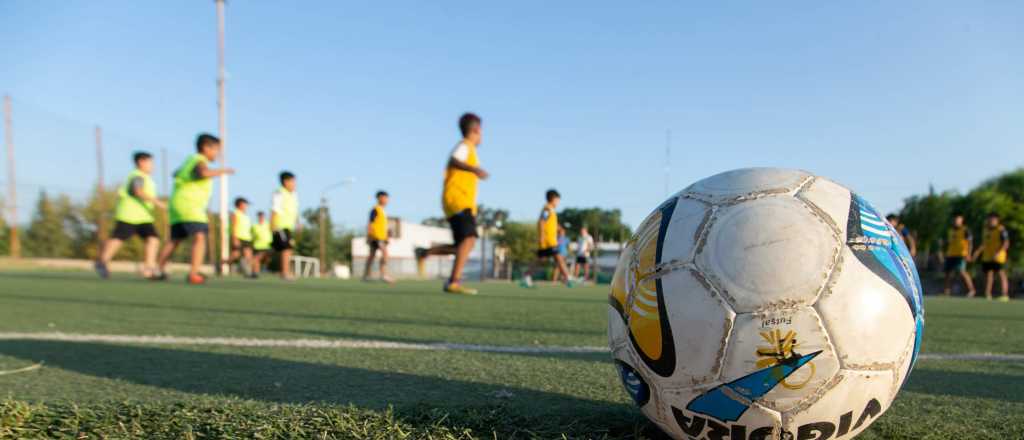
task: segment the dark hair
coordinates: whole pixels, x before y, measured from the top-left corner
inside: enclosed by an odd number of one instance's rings
[[[467,112],[462,115],[459,119],[458,125],[461,133],[464,137],[467,136],[474,126],[480,125],[482,121],[480,117],[473,113]]]
[[[208,145],[214,144],[218,144],[221,142],[219,138],[210,134],[206,133],[202,133],[197,136],[196,143],[196,148],[197,152],[202,152],[203,148]]]
[[[549,202],[553,200],[555,198],[561,198],[561,197],[558,191],[554,189],[550,189],[546,191],[545,196],[547,201]]]
[[[386,191],[382,190],[379,190],[375,195],[375,197],[380,198],[378,197],[385,196],[389,196],[389,195]]]
[[[239,207],[242,204],[249,204],[249,201],[243,197],[239,197],[235,199],[234,204],[235,207]]]
[[[890,221],[895,220],[896,220],[900,217],[897,214],[893,213],[886,215],[886,220]]]
[[[137,166],[139,162],[143,160],[152,159],[152,155],[150,153],[143,151],[138,151],[133,154],[133,161]]]
[[[988,218],[994,218],[999,219],[1000,217],[1000,215],[998,213],[994,212],[989,212],[987,215]]]
[[[260,218],[261,217],[265,216],[265,212],[263,211],[258,211],[257,214]]]
[[[282,171],[279,175],[279,180],[282,185],[285,181],[290,179],[294,179],[296,177],[295,176],[292,172],[288,171]]]

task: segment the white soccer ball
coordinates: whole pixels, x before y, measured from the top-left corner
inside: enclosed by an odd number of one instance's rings
[[[802,440],[850,439],[865,429],[889,407],[913,366],[920,347],[924,318],[920,284],[915,266],[900,236],[877,210],[850,190],[827,179],[797,170],[762,168],[729,171],[701,180],[668,199],[649,215],[623,250],[613,279],[609,311],[609,344],[624,386],[645,415],[667,433],[678,439],[739,440],[797,439]]]

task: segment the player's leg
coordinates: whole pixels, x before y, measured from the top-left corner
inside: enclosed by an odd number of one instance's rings
[[[580,271],[581,267],[580,257],[577,257],[576,262],[573,266],[573,278],[579,278]]]
[[[568,284],[572,284],[572,279],[569,275],[568,268],[564,257],[560,254],[556,254],[554,258],[556,265],[556,272],[560,274],[562,279]]]
[[[1004,268],[1000,267],[998,271],[998,274],[1000,278],[1001,290],[1001,300],[1009,300],[1009,282],[1006,270]]]
[[[995,270],[989,266],[989,263],[983,263],[983,271],[985,275],[985,288],[984,292],[986,299],[991,300],[992,298],[992,287],[993,289]]]
[[[589,280],[590,278],[591,262],[590,264],[589,259],[587,259],[587,261],[583,263],[584,271],[583,280]]]
[[[253,256],[250,261],[251,265],[250,268],[250,278],[257,278],[262,269],[263,259],[265,255],[265,251],[253,251]]]
[[[456,247],[455,261],[454,261],[452,273],[449,281],[455,283],[461,283],[463,271],[468,260],[471,252],[475,244],[476,238],[475,236],[468,236],[463,239]]]
[[[372,266],[376,256],[377,248],[372,241],[369,245],[369,254],[365,263],[364,272],[362,278],[363,281],[369,281],[372,273]]]
[[[196,231],[192,236],[190,268],[186,281],[190,284],[200,284],[206,280],[201,274],[201,267],[204,262],[206,253],[206,243],[207,235],[206,231]]]
[[[959,274],[964,284],[967,289],[967,297],[972,298],[976,295],[976,292],[972,277],[971,276],[966,269],[965,264],[959,268]]]
[[[387,247],[387,242],[381,242],[380,251],[381,253],[379,263],[379,272],[382,280],[388,283],[392,283],[395,281],[389,276],[388,269],[388,261],[389,253]]]
[[[291,249],[281,250],[281,260],[280,265],[281,277],[286,280],[290,280],[294,279],[291,268],[291,263],[292,251]]]
[[[254,252],[252,246],[249,244],[243,244],[241,252],[241,259],[239,266],[243,275],[249,277],[254,273],[251,271],[252,263],[254,256]]]
[[[157,266],[157,256],[160,246],[160,241],[156,235],[145,238],[144,247],[143,270],[143,276],[148,278],[154,276]]]

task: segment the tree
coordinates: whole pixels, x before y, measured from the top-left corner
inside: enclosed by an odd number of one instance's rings
[[[929,187],[929,192],[925,195],[915,195],[905,199],[903,208],[898,212],[902,222],[913,231],[917,240],[917,245],[921,254],[926,256],[940,249],[941,242],[945,239],[945,233],[950,223],[954,205],[961,196],[949,190],[938,194],[933,187]]]
[[[352,258],[351,243],[353,233],[346,231],[336,232],[328,211],[324,222],[326,234],[326,267],[321,269],[326,270],[336,263],[350,263]],[[319,208],[313,208],[303,211],[302,216],[306,226],[295,238],[296,243],[295,248],[297,255],[310,256],[318,259],[320,252],[320,239]]]
[[[526,265],[533,261],[536,257],[537,242],[538,240],[536,223],[530,222],[517,222],[511,221],[503,224],[500,233],[494,239],[498,245],[509,249],[509,257],[514,265]]]
[[[584,208],[575,208],[569,207],[564,209],[558,214],[559,222],[571,224],[567,229],[570,236],[574,237],[578,236],[581,226],[587,226],[591,235],[607,240],[618,240],[628,238],[631,234],[631,228],[622,222],[622,212],[618,209],[603,209],[598,207]]]
[[[5,256],[9,254],[8,236],[9,232],[8,227],[5,220],[7,215],[6,207],[2,198],[0,198],[0,256]]]
[[[28,255],[38,257],[70,258],[75,256],[74,242],[72,234],[80,231],[81,222],[77,217],[73,206],[68,196],[63,194],[51,199],[46,192],[42,190],[36,205],[36,210],[26,232],[26,241],[25,246]]]

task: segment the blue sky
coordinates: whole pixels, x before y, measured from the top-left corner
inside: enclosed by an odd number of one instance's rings
[[[314,206],[323,187],[352,175],[358,183],[329,195],[335,221],[361,228],[378,187],[392,192],[391,214],[414,220],[438,215],[443,162],[458,137],[454,119],[468,109],[485,117],[485,138],[479,154],[493,178],[481,184],[481,203],[511,209],[514,218],[532,219],[540,209],[545,188],[558,187],[567,206],[619,207],[633,226],[663,199],[665,131],[672,130],[671,186],[676,190],[700,178],[732,168],[758,165],[803,168],[847,184],[885,211],[897,208],[904,197],[928,188],[966,190],[990,175],[1021,166],[1024,134],[1024,4],[1013,2],[884,2],[779,4],[766,2],[645,2],[641,9],[621,2],[337,2],[333,1],[267,2],[232,0],[227,7],[229,163],[240,170],[230,187],[265,209],[279,169],[297,172],[303,205]],[[191,151],[195,133],[216,130],[215,9],[211,0],[162,2],[9,0],[0,3],[0,92],[13,95],[22,218],[41,186],[82,198],[96,181],[92,125],[102,125],[106,133],[107,181],[119,181],[128,171],[131,150],[168,148],[174,167]]]

